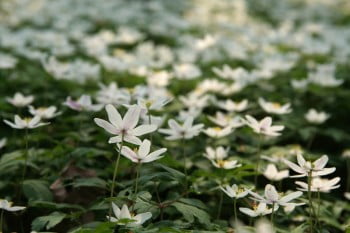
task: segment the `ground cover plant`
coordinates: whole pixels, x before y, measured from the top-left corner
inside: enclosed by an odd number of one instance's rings
[[[346,0],[190,0],[102,0],[1,0],[0,5],[0,226],[1,232],[46,232],[97,233],[120,232],[151,233],[155,232],[322,233],[350,232],[350,75],[350,2]]]

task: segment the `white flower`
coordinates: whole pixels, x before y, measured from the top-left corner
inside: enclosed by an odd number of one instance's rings
[[[230,126],[228,126],[224,128],[216,127],[211,127],[204,130],[203,131],[205,134],[211,137],[216,138],[221,138],[226,136],[232,133],[233,131],[232,127]]]
[[[171,129],[159,129],[159,132],[170,135],[165,139],[169,140],[188,139],[194,138],[192,137],[199,135],[200,132],[204,125],[202,124],[193,125],[193,117],[188,117],[183,124],[184,125],[181,125],[175,121],[176,120],[171,119],[168,121],[168,125]]]
[[[103,107],[103,105],[99,104],[92,104],[91,97],[88,95],[83,95],[76,101],[72,100],[70,96],[69,96],[63,104],[74,110],[79,111],[100,111]]]
[[[245,214],[252,217],[265,216],[263,215],[271,214],[272,212],[272,208],[268,208],[266,204],[262,202],[257,205],[258,206],[254,205],[252,209],[241,207],[239,209],[240,211]],[[278,210],[279,206],[277,205],[274,206],[274,211]]]
[[[273,224],[267,220],[265,219],[260,219],[256,221],[255,226],[256,230],[255,233],[276,233],[276,229],[275,231]]]
[[[244,188],[240,188],[235,184],[231,185],[233,186],[226,185],[225,187],[220,187],[220,189],[226,193],[229,197],[237,199],[242,198],[248,195],[249,191],[249,190]]]
[[[15,115],[14,120],[14,122],[11,122],[7,120],[4,120],[5,123],[13,128],[18,129],[27,129],[25,128],[31,129],[35,128],[49,124],[48,122],[41,122],[40,123],[41,119],[39,116],[35,116],[32,118],[21,118],[17,115]]]
[[[289,176],[289,170],[286,170],[278,171],[275,165],[273,164],[268,164],[267,168],[266,169],[263,174],[267,179],[274,181],[279,181]]]
[[[290,103],[289,103],[282,105],[278,103],[274,102],[270,102],[266,101],[262,98],[259,98],[258,103],[259,101],[259,104],[263,109],[265,111],[268,113],[271,113],[281,115],[290,113],[292,111],[290,107]]]
[[[237,116],[235,117],[230,116],[232,115],[221,113],[223,112],[216,112],[215,117],[209,116],[208,118],[214,123],[222,127],[226,127],[229,126],[233,128],[237,128],[242,126],[244,124],[241,119],[241,118]]]
[[[194,108],[201,109],[207,106],[209,102],[210,96],[211,95],[201,95],[194,92],[192,92],[186,96],[180,96],[179,98],[182,103],[187,107],[190,108]]]
[[[345,158],[350,158],[350,149],[347,149],[342,152],[342,157]]]
[[[108,115],[109,122],[102,119],[96,118],[94,120],[97,125],[103,128],[108,132],[112,134],[117,136],[112,137],[109,139],[109,143],[118,143],[123,140],[127,142],[139,145],[141,144],[141,140],[138,137],[151,132],[155,131],[158,127],[155,125],[141,125],[137,127],[136,126],[139,120],[141,111],[140,107],[134,105],[130,107],[126,113],[123,119],[117,110],[113,105],[109,104],[105,108]]]
[[[166,148],[162,148],[150,153],[151,146],[151,142],[149,140],[145,139],[140,145],[138,150],[133,150],[131,149],[127,146],[123,146],[120,153],[133,162],[138,163],[146,163],[151,162],[155,160],[157,160],[163,157],[164,156],[159,156],[168,150]]]
[[[162,110],[163,107],[170,102],[173,100],[165,97],[161,98],[161,97],[156,96],[153,98],[146,99],[144,98],[139,98],[137,101],[137,105],[141,107],[143,109],[147,111],[148,110],[155,110],[157,111]]]
[[[344,197],[349,200],[350,200],[350,192],[346,192],[345,194],[344,192]]]
[[[270,117],[266,117],[260,121],[257,121],[256,119],[249,115],[246,115],[245,118],[246,118],[245,123],[257,133],[259,134],[263,134],[269,136],[277,136],[281,135],[279,131],[282,131],[284,128],[284,126],[280,125],[272,126],[272,118]]]
[[[190,63],[184,63],[182,64],[174,65],[173,70],[174,68],[174,76],[181,79],[193,79],[199,77],[202,73],[200,69],[195,65]]]
[[[0,149],[1,149],[6,146],[7,142],[7,138],[2,138],[0,141]]]
[[[35,109],[33,106],[29,106],[29,112],[34,116],[38,116],[43,119],[50,119],[55,117],[61,114],[61,112],[57,112],[56,113],[57,109],[55,106],[51,106],[47,108],[46,107],[42,107]]]
[[[229,112],[241,112],[247,109],[248,105],[248,100],[245,99],[241,101],[237,102],[232,101],[232,100],[229,99],[225,101],[218,102],[218,106],[223,109]]]
[[[218,38],[214,36],[210,35],[205,35],[205,37],[201,39],[197,40],[196,40],[194,45],[197,50],[201,51],[206,49],[216,44]]]
[[[136,226],[141,225],[146,221],[152,217],[152,214],[149,212],[147,212],[135,215],[131,214],[127,206],[124,204],[120,210],[119,207],[113,203],[112,204],[113,212],[115,216],[116,217],[109,216],[106,217],[112,222],[117,222],[119,226],[120,225]],[[132,220],[132,222],[128,223],[118,222],[121,220]]]
[[[326,165],[328,161],[328,156],[324,155],[320,158],[313,162],[309,161],[306,161],[302,155],[298,153],[297,158],[298,165],[289,161],[284,159],[284,163],[294,171],[300,174],[301,175],[295,175],[290,177],[302,177],[307,176],[311,173],[312,177],[321,176],[327,175],[333,173],[336,169],[335,167],[329,168],[325,168]]]
[[[225,159],[229,156],[228,155],[229,148],[225,149],[222,147],[218,147],[214,149],[211,147],[206,147],[206,153],[203,155],[206,157],[211,161],[214,166],[218,168],[231,169],[242,166],[240,165],[242,164],[238,164],[238,161],[230,159]]]
[[[304,79],[302,80],[293,80],[292,79],[291,84],[294,89],[305,89],[309,83],[309,80],[308,79]]]
[[[311,186],[310,191],[313,192],[323,192],[327,193],[331,191],[330,190],[336,189],[340,187],[340,184],[338,184],[340,181],[340,177],[337,177],[330,180],[328,179],[322,179],[318,177],[314,178],[313,178],[311,182]],[[308,191],[308,184],[304,182],[296,181],[295,183],[301,187],[299,188],[297,189],[303,191]]]
[[[8,102],[17,107],[22,107],[26,106],[30,104],[34,101],[34,96],[30,95],[28,96],[24,96],[22,93],[18,92],[16,93],[15,93],[14,97],[11,98],[9,97],[6,98],[7,102]]]
[[[106,86],[102,84],[99,84],[100,89],[97,93],[96,99],[98,103],[105,104],[114,104],[116,105],[127,104],[129,103],[131,98],[127,90],[119,89],[116,83],[114,82],[113,82]]]
[[[310,109],[305,115],[306,120],[311,123],[316,124],[321,124],[325,122],[330,116],[330,115],[325,112],[318,112],[314,109]]]
[[[276,190],[276,189],[273,185],[269,184],[268,183],[265,187],[264,197],[263,197],[258,194],[251,191],[249,193],[254,197],[253,199],[263,203],[279,205],[284,206],[291,202],[290,201],[299,197],[303,194],[301,191],[296,191],[282,197]]]
[[[19,211],[24,209],[27,207],[19,206],[12,206],[12,202],[8,202],[8,201],[4,199],[0,199],[0,209],[1,209],[11,212]]]

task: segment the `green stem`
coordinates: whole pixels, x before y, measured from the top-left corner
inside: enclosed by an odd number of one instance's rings
[[[153,124],[151,122],[151,115],[150,110],[151,109],[147,108],[148,120],[149,125]],[[153,139],[152,141],[153,137],[153,133],[150,133],[150,141],[152,145],[152,143]]]
[[[349,192],[350,190],[350,160],[348,157],[347,160],[347,184],[346,191]]]
[[[317,221],[319,225],[319,229],[323,229],[321,227],[321,224],[319,220],[320,214],[320,209],[321,203],[320,192],[318,189],[317,196],[318,201],[317,214]]]
[[[188,175],[187,168],[186,163],[187,165],[185,146],[185,138],[183,137],[181,142],[183,150],[182,153],[184,166],[185,180],[185,193],[187,193],[188,187]],[[187,194],[186,195],[187,197]]]
[[[219,209],[218,207],[217,219],[219,220],[221,215],[223,200],[223,192],[220,192]]]
[[[22,191],[20,190],[22,190],[22,186],[26,175],[28,162],[28,153],[29,155],[28,150],[28,128],[26,128],[25,131],[25,152],[24,157],[25,161],[24,162],[24,166],[23,168],[21,181],[19,185],[19,200],[21,200]]]
[[[237,198],[234,198],[234,212],[235,224],[237,224],[237,219],[238,221],[237,216],[237,208],[236,203],[237,205],[236,201],[237,203]]]
[[[121,151],[123,147],[124,135],[122,135],[121,143],[120,148],[118,154],[117,160],[116,161],[114,170],[112,183],[110,195],[110,203],[109,212],[109,216],[111,216],[112,212],[112,198],[114,194],[115,184],[117,173],[119,165],[119,161],[121,156]]]
[[[308,174],[308,192],[309,208],[310,208],[309,213],[310,228],[310,232],[313,233],[313,218],[314,210],[312,200],[311,192],[312,178],[312,172],[311,170]]]
[[[3,230],[3,219],[4,211],[2,208],[1,212],[0,223],[0,228],[1,232],[5,232]]]
[[[273,221],[274,219],[274,215],[275,209],[274,211],[275,207],[275,202],[273,202],[272,207],[271,219],[270,220],[272,225],[274,225]]]
[[[136,203],[137,197],[138,186],[139,174],[142,162],[141,164],[140,161],[137,165],[136,172],[135,184],[135,188],[134,199],[133,206],[132,210],[133,210]]]
[[[259,169],[261,157],[261,142],[262,138],[260,137],[262,137],[260,133],[259,135],[258,142],[258,160],[256,164],[255,171],[255,175],[254,180],[255,188],[257,188],[257,181]]]

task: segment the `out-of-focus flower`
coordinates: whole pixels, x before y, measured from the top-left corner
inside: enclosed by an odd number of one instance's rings
[[[278,171],[275,165],[273,164],[268,164],[267,168],[266,169],[263,174],[267,179],[274,181],[279,181],[289,176],[289,170],[286,170]]]
[[[41,122],[41,118],[39,116],[35,116],[32,118],[23,118],[23,119],[17,115],[15,115],[14,120],[14,122],[11,122],[7,120],[4,120],[5,123],[11,127],[17,129],[31,129],[50,124],[47,122]]]
[[[309,161],[306,161],[302,155],[298,153],[297,158],[298,165],[289,161],[284,159],[284,163],[294,171],[300,174],[301,175],[298,175],[290,176],[295,178],[298,177],[303,177],[311,175],[310,174],[311,172],[312,177],[322,176],[327,175],[333,173],[336,169],[335,167],[329,168],[325,168],[326,165],[328,161],[328,156],[324,155],[320,158],[313,162]]]
[[[200,69],[195,65],[190,63],[182,63],[184,64],[179,64],[174,66],[174,76],[181,79],[193,79],[199,77],[202,73]]]
[[[233,101],[229,99],[225,101],[218,102],[218,106],[223,109],[229,112],[241,112],[247,109],[248,105],[248,100],[245,99],[238,102]]]
[[[57,110],[56,106],[44,107],[36,108],[36,110],[33,106],[29,106],[29,112],[34,116],[38,116],[42,119],[51,119],[61,114],[61,112],[57,112]]]
[[[266,219],[260,219],[256,221],[255,226],[255,233],[276,233],[276,229],[275,231],[273,224]]]
[[[240,126],[244,125],[244,122],[242,122],[241,118],[237,116],[235,117],[234,117],[229,114],[225,114],[221,112],[216,112],[215,117],[209,116],[208,118],[214,123],[224,128],[228,126],[235,128],[242,127]]]
[[[74,110],[79,111],[100,111],[103,107],[103,105],[99,104],[92,104],[92,101],[90,96],[88,95],[83,95],[76,101],[72,100],[70,96],[69,96],[63,104]]]
[[[289,103],[282,105],[280,103],[272,102],[265,101],[263,98],[259,98],[259,100],[258,101],[260,106],[268,113],[276,114],[281,115],[290,113],[292,111],[290,107],[290,103]]]
[[[8,201],[4,199],[0,199],[0,209],[2,209],[10,212],[14,212],[22,210],[23,210],[27,207],[19,206],[12,206],[13,203]]]
[[[124,204],[120,210],[119,207],[113,203],[112,204],[113,212],[115,216],[116,217],[108,216],[106,218],[112,222],[117,222],[118,225],[122,225],[135,226],[141,225],[146,221],[152,217],[152,214],[149,212],[147,212],[135,215],[131,213],[130,212],[127,206]],[[123,220],[132,220],[129,222],[123,222]]]
[[[224,128],[218,127],[211,127],[204,130],[203,131],[205,134],[211,137],[216,138],[221,138],[226,136],[232,133],[233,131],[232,127],[230,126],[228,126]]]
[[[204,125],[202,124],[193,125],[193,120],[195,120],[191,117],[188,117],[183,124],[184,125],[181,125],[177,122],[175,120],[171,119],[168,121],[168,125],[170,129],[159,129],[159,132],[170,135],[165,139],[169,140],[188,139],[190,139],[199,134]]]
[[[344,158],[345,158],[349,159],[350,157],[350,149],[347,149],[343,151],[342,156]]]
[[[231,169],[242,166],[239,164],[237,160],[229,159],[227,159],[228,155],[228,150],[230,149],[225,149],[222,147],[218,147],[214,149],[211,147],[206,147],[206,153],[204,153],[204,156],[210,160],[215,167],[220,168],[227,169]]]
[[[7,142],[7,138],[2,138],[0,141],[0,149],[1,149],[6,146]]]
[[[317,177],[315,178],[313,178],[311,182],[311,186],[310,191],[313,192],[323,192],[327,193],[334,189],[336,189],[340,187],[340,184],[338,184],[340,181],[340,177],[338,177],[328,180],[330,179],[324,179]],[[308,191],[308,184],[304,182],[298,181],[294,182],[301,187],[298,188],[298,190],[304,191]]]
[[[282,134],[278,131],[282,131],[284,128],[284,126],[280,125],[278,125],[272,126],[272,118],[270,117],[266,117],[260,121],[258,121],[253,117],[249,115],[246,115],[245,117],[246,119],[244,120],[247,125],[254,130],[255,133],[262,134],[269,136],[278,136]]]
[[[319,112],[314,109],[310,109],[305,115],[306,120],[311,123],[316,124],[321,124],[325,122],[330,116],[330,115],[325,112]]]
[[[129,103],[131,98],[130,94],[126,90],[118,88],[117,84],[114,81],[107,86],[99,83],[100,89],[97,93],[96,98],[97,102],[103,104],[111,104],[118,105],[127,104]]]
[[[30,104],[34,101],[34,96],[32,95],[24,96],[22,93],[18,92],[16,93],[15,93],[14,97],[11,98],[9,97],[6,98],[7,102],[8,102],[17,107],[24,107]]]
[[[138,150],[133,150],[131,149],[127,146],[123,146],[120,153],[133,162],[138,163],[148,163],[159,159],[163,157],[164,156],[159,156],[168,150],[166,148],[162,148],[150,153],[151,146],[151,142],[149,140],[145,139],[140,145]]]
[[[117,110],[113,105],[109,104],[105,108],[108,115],[109,122],[105,120],[97,118],[94,119],[95,123],[99,126],[103,128],[108,132],[116,136],[110,138],[108,143],[118,143],[122,141],[122,140],[133,144],[140,145],[142,141],[138,137],[151,132],[155,131],[158,127],[155,125],[141,125],[136,127],[140,117],[141,109],[139,106],[134,105],[130,107],[126,113],[123,119]]]

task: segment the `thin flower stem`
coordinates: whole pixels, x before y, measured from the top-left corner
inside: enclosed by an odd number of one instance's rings
[[[256,164],[255,170],[255,174],[254,181],[255,188],[257,188],[257,181],[259,169],[261,157],[261,142],[262,138],[261,134],[259,134],[258,143],[258,160]]]
[[[350,159],[347,159],[347,185],[346,190],[347,192],[350,191]]]
[[[119,161],[121,156],[121,151],[123,147],[124,135],[122,135],[121,143],[120,148],[118,154],[117,160],[116,161],[114,170],[112,183],[110,195],[110,199],[113,197],[114,193],[115,183],[118,169],[119,165]],[[112,213],[112,200],[111,200],[110,200],[109,215],[110,217]]]
[[[235,224],[237,224],[237,219],[238,221],[237,216],[237,198],[234,198],[234,212]]]
[[[274,211],[275,207],[275,202],[272,203],[272,208],[271,219],[270,220],[272,225],[274,225],[274,221],[273,223],[274,219],[274,215],[275,209]]]
[[[24,182],[24,180],[26,176],[28,161],[28,128],[26,128],[25,131],[25,151],[24,158],[25,162],[24,160],[24,165],[22,173],[21,181],[20,181],[18,193],[19,193],[19,200],[21,200],[22,193],[21,189],[22,191],[22,186]]]
[[[321,227],[321,222],[319,221],[320,213],[321,200],[320,196],[320,192],[318,189],[317,196],[318,201],[317,214],[317,220],[319,227],[319,229],[323,229]]]
[[[139,174],[142,162],[141,164],[140,161],[137,165],[136,171],[135,186],[134,200],[133,202],[132,211],[134,208],[136,203],[137,197],[138,186]]]
[[[0,228],[1,232],[5,232],[3,230],[3,219],[4,211],[2,208],[1,212],[0,221]]]
[[[186,157],[185,144],[185,138],[183,137],[181,141],[182,149],[183,149],[182,153],[184,166],[185,180],[185,193],[187,193],[188,187],[188,178],[187,165],[186,167],[187,161]]]
[[[147,108],[148,121],[149,125],[153,124],[151,122],[151,115],[150,110],[151,109]],[[153,137],[153,133],[150,133],[150,141],[152,145]]]
[[[312,171],[310,171],[308,175],[308,192],[309,206],[310,210],[309,213],[310,229],[310,233],[313,233],[313,216],[314,210],[312,200],[311,192],[312,178]]]
[[[219,206],[217,215],[217,219],[219,220],[221,215],[223,200],[223,192],[220,192]]]

